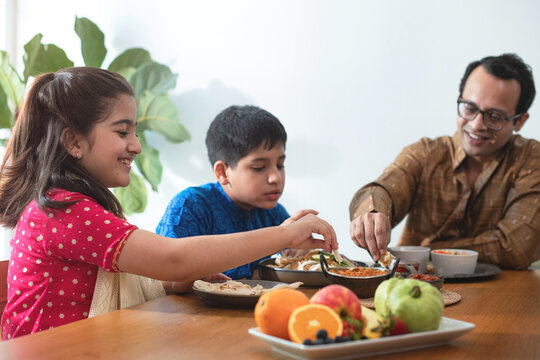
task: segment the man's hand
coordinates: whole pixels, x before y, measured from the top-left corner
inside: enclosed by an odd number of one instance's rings
[[[384,214],[376,212],[361,215],[351,221],[350,230],[351,238],[357,246],[361,247],[369,251],[374,261],[378,261],[382,255],[386,253],[386,249],[387,245],[390,241],[391,228],[389,219]]]

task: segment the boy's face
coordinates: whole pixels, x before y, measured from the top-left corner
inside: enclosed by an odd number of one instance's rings
[[[265,209],[270,209],[276,206],[284,188],[285,180],[285,172],[284,167],[285,153],[283,144],[277,144],[271,149],[266,149],[263,143],[257,148],[248,153],[249,154],[240,159],[234,168],[223,164],[225,171],[225,177],[218,177],[223,188],[226,193],[233,202],[244,209],[250,210],[255,207]]]

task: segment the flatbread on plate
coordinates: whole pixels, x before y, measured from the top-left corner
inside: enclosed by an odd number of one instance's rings
[[[217,282],[213,283],[200,280],[194,282],[193,287],[198,290],[213,293],[237,295],[251,295],[258,296],[267,291],[280,288],[291,288],[296,289],[304,283],[300,282],[296,282],[291,284],[280,284],[276,285],[270,289],[266,289],[259,284],[253,287],[247,284],[245,284],[239,281],[230,280],[223,282]]]

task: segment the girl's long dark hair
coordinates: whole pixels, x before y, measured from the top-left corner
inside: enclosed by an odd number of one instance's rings
[[[88,135],[96,123],[104,119],[119,96],[123,94],[134,96],[133,89],[121,75],[102,69],[87,67],[74,67],[41,75],[35,79],[28,93],[24,104],[18,116],[8,143],[0,171],[0,223],[7,227],[14,228],[21,214],[30,202],[34,199],[41,209],[59,209],[71,203],[55,201],[47,196],[47,191],[52,188],[59,188],[84,194],[95,199],[106,209],[118,216],[122,216],[122,207],[110,190],[92,176],[68,153],[63,141],[63,131],[68,128],[84,136]]]

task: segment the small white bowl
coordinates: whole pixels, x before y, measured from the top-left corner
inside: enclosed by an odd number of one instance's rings
[[[430,248],[422,246],[398,246],[394,247],[389,247],[388,250],[395,256],[400,258],[400,264],[419,264],[418,271],[421,273],[425,273],[427,264],[429,259]]]
[[[430,252],[435,274],[439,276],[446,276],[460,274],[470,274],[474,273],[476,267],[478,256],[478,252],[472,250],[460,249],[437,249]]]

